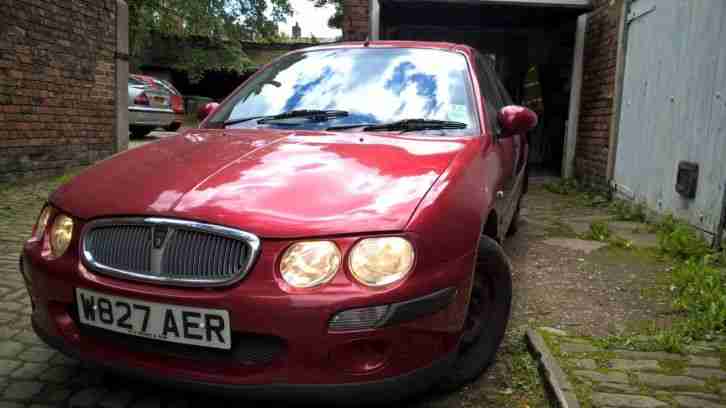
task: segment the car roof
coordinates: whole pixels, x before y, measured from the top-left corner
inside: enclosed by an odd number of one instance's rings
[[[384,41],[365,41],[341,42],[324,44],[317,46],[309,47],[292,51],[292,53],[318,50],[348,48],[408,48],[431,49],[438,49],[452,51],[461,51],[468,55],[473,55],[473,48],[466,45],[448,42],[420,41],[382,40]]]

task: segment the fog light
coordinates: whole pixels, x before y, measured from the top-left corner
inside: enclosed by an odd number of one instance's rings
[[[331,352],[330,357],[332,363],[339,369],[346,372],[360,374],[367,373],[382,368],[385,364],[390,353],[390,345],[383,340],[377,339],[367,339],[363,340],[357,340],[337,347]]]
[[[375,328],[383,321],[389,309],[388,305],[377,306],[345,310],[334,315],[329,324],[329,331],[334,332],[360,330]]]

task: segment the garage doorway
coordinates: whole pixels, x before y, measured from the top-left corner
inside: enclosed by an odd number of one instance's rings
[[[534,175],[572,176],[579,101],[579,89],[583,51],[585,19],[579,17],[591,9],[590,0],[498,0],[464,1],[441,0],[433,1],[393,0],[370,0],[370,30],[372,39],[391,40],[444,41],[470,45],[491,58],[492,63],[515,102],[530,107],[540,115],[540,123],[530,136],[530,172]]]

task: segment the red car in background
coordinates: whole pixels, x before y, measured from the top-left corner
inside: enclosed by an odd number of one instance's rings
[[[51,195],[22,254],[20,264],[33,304],[32,323],[40,338],[66,354],[108,368],[156,380],[240,393],[259,398],[292,398],[357,403],[404,398],[434,385],[459,386],[477,378],[494,359],[508,321],[511,299],[511,265],[499,243],[515,230],[519,206],[526,189],[527,133],[538,121],[534,112],[513,104],[493,72],[490,61],[470,47],[445,43],[409,42],[341,43],[295,51],[264,67],[211,112],[199,128],[128,151],[94,165]]]

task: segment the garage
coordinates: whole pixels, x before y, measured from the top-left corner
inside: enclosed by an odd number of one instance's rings
[[[589,0],[489,0],[473,1],[439,0],[426,2],[407,0],[371,0],[369,6],[369,39],[443,41],[467,44],[476,48],[489,57],[515,103],[527,105],[540,115],[540,124],[530,137],[530,167],[533,174],[540,174],[571,177],[574,170],[575,142],[577,138],[578,113],[587,14],[592,8]]]

